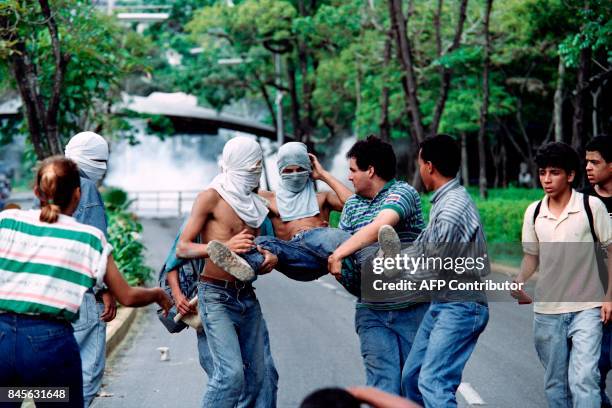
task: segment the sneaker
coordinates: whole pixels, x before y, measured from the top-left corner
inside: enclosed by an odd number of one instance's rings
[[[401,242],[399,237],[394,228],[389,225],[383,225],[378,232],[378,240],[380,247],[380,249],[377,255],[379,257],[395,259],[397,255],[399,255],[401,251]],[[394,278],[402,271],[395,268],[385,269],[384,274],[386,278]]]
[[[254,279],[255,273],[246,261],[238,255],[233,252],[226,246],[220,242],[214,240],[209,242],[207,250],[210,260],[216,265],[241,281],[250,281]]]

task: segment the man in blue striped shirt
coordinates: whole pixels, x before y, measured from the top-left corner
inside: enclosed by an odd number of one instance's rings
[[[457,407],[455,392],[461,381],[462,372],[476,344],[478,338],[487,325],[489,315],[486,296],[482,290],[461,291],[449,289],[447,285],[444,289],[431,293],[433,300],[420,326],[402,373],[402,390],[409,399],[427,407]],[[420,145],[419,160],[420,174],[427,190],[434,191],[429,224],[405,253],[419,247],[417,252],[456,259],[480,255],[486,259],[486,246],[482,227],[477,209],[466,190],[458,182],[456,177],[460,164],[460,150],[454,139],[446,135],[438,135],[427,139]],[[488,266],[480,270],[474,269],[470,272],[455,270],[432,271],[428,270],[417,272],[417,280],[436,279],[447,281],[451,279],[469,283],[480,282],[480,278],[488,272]]]
[[[339,246],[328,260],[328,270],[346,287],[353,286],[351,282],[359,281],[359,271],[351,272],[351,268],[341,268],[343,259],[353,259],[359,265],[368,265],[368,260],[378,253],[378,231],[382,225],[392,225],[405,242],[413,241],[424,226],[419,195],[409,184],[395,179],[396,159],[391,145],[371,135],[367,140],[359,141],[348,151],[349,167],[349,180],[354,184],[355,194],[348,199],[344,206],[339,227],[351,233],[352,237]],[[428,303],[399,303],[395,302],[367,303],[359,301],[356,307],[355,326],[360,339],[362,356],[366,370],[366,384],[401,396],[401,371],[421,321],[428,307]]]

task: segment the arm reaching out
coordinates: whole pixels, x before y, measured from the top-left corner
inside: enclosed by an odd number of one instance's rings
[[[326,183],[335,193],[335,197],[329,197],[333,194],[328,194],[327,200],[333,210],[341,211],[344,204],[353,193],[352,191],[322,167],[317,158],[313,154],[309,154],[312,165],[312,178],[315,180],[320,180]]]
[[[112,295],[118,300],[120,304],[130,307],[136,307],[145,306],[152,303],[157,303],[167,313],[172,304],[171,300],[161,288],[151,288],[133,287],[129,286],[117,268],[113,258],[109,254],[107,265],[106,275],[104,281]]]

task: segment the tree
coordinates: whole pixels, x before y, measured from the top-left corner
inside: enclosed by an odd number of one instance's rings
[[[490,62],[491,46],[489,26],[491,12],[493,0],[486,0],[485,13],[483,31],[485,42],[484,48],[483,79],[482,88],[483,92],[482,101],[482,106],[480,112],[480,126],[478,134],[479,178],[479,190],[481,198],[487,198],[487,184],[486,165],[485,142],[485,138],[487,127],[487,119],[489,111],[489,76]]]
[[[134,34],[123,34],[121,29],[108,18],[100,14],[83,0],[42,0],[26,5],[18,0],[10,0],[0,4],[0,64],[8,68],[12,75],[11,81],[3,85],[18,88],[23,105],[24,125],[37,157],[41,159],[54,154],[62,154],[64,141],[77,131],[84,129],[99,131],[104,127],[118,129],[127,126],[119,119],[110,117],[112,103],[118,100],[121,80],[128,73],[143,69],[139,60],[147,46]]]

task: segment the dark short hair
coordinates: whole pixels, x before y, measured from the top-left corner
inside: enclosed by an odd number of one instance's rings
[[[384,180],[388,181],[394,178],[396,174],[397,166],[396,157],[393,149],[391,145],[383,141],[375,135],[369,135],[366,140],[357,141],[351,148],[346,155],[347,158],[354,158],[359,169],[363,171],[367,170],[369,166],[373,167],[376,174]]]
[[[568,144],[561,142],[549,142],[538,149],[536,156],[535,161],[539,169],[543,169],[547,167],[553,167],[563,169],[568,174],[573,171],[578,175],[580,159],[577,152]]]
[[[300,408],[358,408],[361,406],[360,401],[343,388],[324,388],[315,391],[307,396],[301,403]]]
[[[424,141],[419,144],[421,160],[431,162],[439,173],[446,177],[455,177],[459,171],[461,160],[461,155],[459,145],[453,137],[445,134],[438,134],[438,135],[427,137]]]
[[[600,135],[595,137],[590,141],[587,144],[585,149],[586,151],[599,152],[602,157],[606,163],[612,162],[612,137],[605,135]]]

